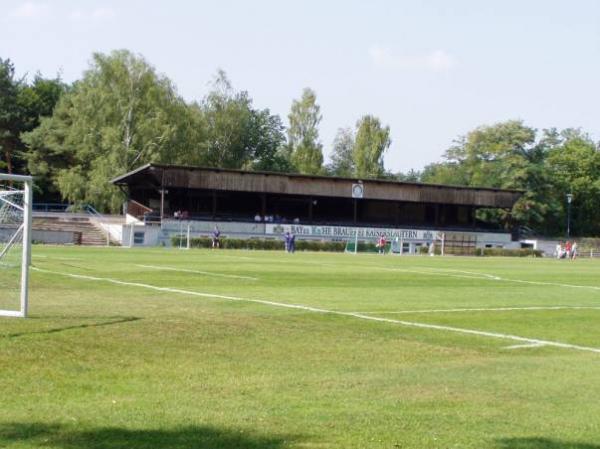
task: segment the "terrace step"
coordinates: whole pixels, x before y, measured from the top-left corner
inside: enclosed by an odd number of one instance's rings
[[[106,246],[106,233],[98,226],[92,222],[89,218],[83,217],[70,217],[66,215],[63,217],[34,217],[32,223],[32,228],[36,230],[63,231],[77,232],[81,234],[81,245],[90,246]],[[111,241],[112,244],[116,243]]]

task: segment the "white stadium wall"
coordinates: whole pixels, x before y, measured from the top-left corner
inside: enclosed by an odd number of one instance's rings
[[[466,232],[448,231],[443,229],[437,230],[342,226],[307,225],[291,224],[203,221],[171,220],[165,219],[161,226],[140,224],[134,225],[124,225],[122,229],[122,245],[127,246],[154,246],[161,245],[170,246],[172,236],[185,236],[189,232],[190,237],[208,237],[217,225],[222,235],[237,238],[258,238],[279,239],[287,231],[294,233],[298,239],[303,239],[337,241],[346,241],[354,238],[358,231],[358,241],[374,241],[382,234],[389,240],[398,239],[410,244],[413,248],[440,238],[442,234],[451,232],[454,236],[462,236],[475,240],[476,247],[481,248],[489,247],[498,248],[507,248],[512,247],[511,237],[510,233]]]

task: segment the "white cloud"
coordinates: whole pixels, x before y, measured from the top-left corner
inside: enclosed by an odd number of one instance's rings
[[[84,17],[84,13],[80,10],[73,10],[69,15],[69,19],[74,21],[78,21],[83,19]]]
[[[10,17],[29,19],[38,18],[46,16],[49,12],[49,7],[45,4],[28,1],[28,2],[23,3],[11,12]]]
[[[426,63],[428,67],[435,71],[446,71],[452,69],[456,64],[456,59],[450,54],[442,50],[435,50],[426,56]]]
[[[73,21],[82,21],[93,20],[97,21],[110,20],[116,16],[114,9],[101,7],[93,10],[85,10],[77,9],[72,11],[69,15],[69,19]]]
[[[378,45],[374,45],[369,48],[369,55],[372,61],[375,65],[383,68],[421,70],[428,70],[436,72],[442,72],[447,71],[456,66],[457,62],[455,57],[443,50],[435,50],[425,54],[417,55],[397,55],[388,47]]]
[[[115,15],[115,11],[113,9],[109,8],[104,8],[100,7],[102,8],[97,8],[92,11],[91,16],[95,19],[100,19],[102,20],[107,19],[111,19],[116,16]]]

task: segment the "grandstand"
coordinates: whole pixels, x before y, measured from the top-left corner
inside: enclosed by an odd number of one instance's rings
[[[182,227],[191,231],[192,235],[206,235],[216,223],[227,235],[273,238],[288,230],[305,239],[336,240],[350,239],[358,235],[359,240],[371,240],[383,233],[389,239],[401,239],[407,244],[407,252],[415,252],[419,246],[431,241],[438,233],[444,233],[449,242],[460,242],[460,247],[506,247],[511,245],[511,232],[477,220],[476,213],[479,209],[510,209],[522,194],[518,191],[351,178],[344,178],[169,165],[147,164],[112,180],[112,183],[123,189],[128,195],[127,212],[139,220],[135,231],[137,244],[154,245],[181,231]],[[151,230],[152,224],[160,224],[162,232]]]

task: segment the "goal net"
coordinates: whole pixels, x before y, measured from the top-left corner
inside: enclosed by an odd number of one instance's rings
[[[364,239],[360,239],[360,240],[355,237],[346,240],[345,246],[345,252],[353,254],[362,253],[373,253],[386,254],[391,252],[392,241],[387,240],[384,241],[382,246],[378,238]]]
[[[31,215],[32,193],[32,178],[27,176],[0,174],[0,316],[23,317],[27,316],[28,296],[28,277],[31,258]]]

